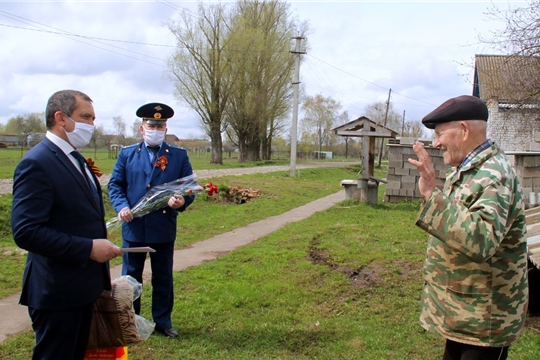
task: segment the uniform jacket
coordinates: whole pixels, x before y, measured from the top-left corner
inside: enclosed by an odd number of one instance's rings
[[[419,218],[416,224],[430,234],[424,269],[425,284],[422,295],[420,323],[426,330],[440,333],[444,337],[458,342],[480,346],[504,347],[516,341],[522,329],[526,315],[528,298],[526,227],[521,188],[515,172],[502,151],[493,143],[490,148],[481,152],[458,172],[454,169],[448,174],[443,191],[435,189],[430,198],[422,204]]]
[[[163,184],[192,174],[192,168],[186,150],[163,143],[155,159],[163,157],[168,161],[164,170],[151,164],[147,148],[143,142],[122,148],[120,152],[108,185],[111,203],[117,213],[126,206],[131,208],[154,186]],[[168,207],[155,211],[144,216],[135,218],[132,222],[122,224],[122,234],[124,239],[130,241],[150,244],[159,243],[174,242],[176,238],[177,213],[184,211],[194,200],[194,196],[184,196],[185,202],[184,206],[176,210]]]
[[[12,214],[11,223],[14,240],[18,246],[29,251],[23,279],[23,285],[20,303],[38,309],[67,309],[90,303],[100,296],[104,289],[110,289],[110,276],[108,263],[99,263],[89,259],[94,239],[106,237],[103,202],[95,204],[91,191],[81,173],[59,147],[45,137],[42,141],[33,147],[18,164],[14,172]],[[101,187],[97,187],[101,198]]]

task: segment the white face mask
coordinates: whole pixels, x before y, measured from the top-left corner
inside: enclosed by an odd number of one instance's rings
[[[146,144],[151,146],[155,146],[160,145],[164,141],[165,135],[165,131],[155,130],[146,129],[145,128],[143,137]]]
[[[85,146],[89,144],[94,130],[94,126],[89,124],[79,122],[75,122],[73,119],[68,116],[69,119],[74,122],[74,128],[72,132],[68,132],[64,129],[69,141],[73,147],[77,149]]]

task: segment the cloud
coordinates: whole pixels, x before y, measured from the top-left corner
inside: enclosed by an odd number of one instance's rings
[[[174,97],[174,83],[167,73],[166,61],[174,49],[174,38],[165,24],[184,8],[196,13],[197,3],[193,1],[66,1],[62,2],[0,2],[0,59],[0,122],[5,123],[10,117],[25,113],[44,111],[48,97],[57,90],[70,88],[86,92],[93,100],[97,115],[97,124],[112,129],[112,117],[122,116],[129,127],[136,118],[135,111],[141,105],[155,101],[167,103],[175,109],[175,116],[169,123],[169,132],[181,137],[203,134],[200,128],[198,115]],[[308,53],[304,55],[300,71],[304,95],[322,94],[339,101],[352,117],[362,116],[365,106],[378,101],[386,101],[389,88],[393,93],[391,100],[397,112],[407,111],[407,117],[418,119],[447,98],[472,91],[472,67],[474,55],[486,51],[486,45],[477,43],[477,34],[492,29],[494,25],[485,21],[484,13],[490,4],[483,2],[340,2],[292,1],[289,8],[298,19],[309,21],[311,28]]]

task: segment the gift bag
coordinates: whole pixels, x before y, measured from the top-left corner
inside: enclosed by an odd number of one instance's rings
[[[144,340],[139,334],[136,323],[136,316],[132,306],[134,295],[134,290],[133,281],[137,284],[136,280],[131,277],[122,276],[112,281],[112,291],[104,291],[94,304],[94,310],[88,344],[87,350],[97,349],[118,348],[138,343]]]
[[[85,354],[84,360],[106,359],[111,360],[128,360],[128,350],[127,346],[122,348],[98,349],[91,350],[87,350]]]

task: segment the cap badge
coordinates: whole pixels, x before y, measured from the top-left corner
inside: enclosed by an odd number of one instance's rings
[[[158,112],[157,111],[154,115],[154,119],[160,119],[162,115]]]

